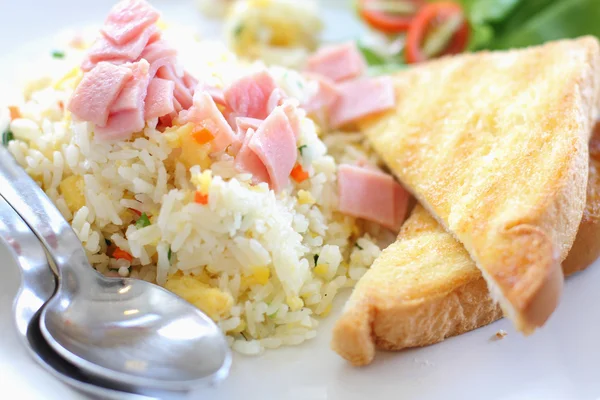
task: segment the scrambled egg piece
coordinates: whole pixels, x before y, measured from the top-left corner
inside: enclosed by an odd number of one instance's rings
[[[309,192],[305,190],[299,190],[297,194],[299,204],[307,204],[312,205],[316,203],[316,201],[310,192]]]
[[[83,73],[80,67],[76,66],[69,71],[62,77],[53,84],[53,88],[58,90],[66,88],[73,89],[77,86],[83,77]]]
[[[194,184],[197,188],[197,190],[204,194],[209,194],[210,185],[212,181],[212,170],[204,170],[200,175],[196,174],[192,175],[191,180],[192,184]]]
[[[193,136],[195,125],[191,123],[186,124],[181,126],[175,126],[167,129],[164,133],[170,147],[176,149],[180,149],[181,153],[179,159],[188,169],[195,165],[199,165],[203,169],[210,168],[211,162],[209,155],[211,146],[210,143],[200,144]]]
[[[78,175],[73,175],[63,180],[59,185],[59,189],[70,211],[73,213],[77,212],[80,209],[86,204],[85,200],[84,191],[84,181],[82,177]]]
[[[176,274],[169,277],[165,285],[166,289],[178,295],[197,307],[208,315],[212,320],[217,321],[226,318],[229,314],[234,302],[232,296],[228,293],[224,292],[217,288],[212,287],[193,276],[185,276]]]
[[[241,281],[240,288],[241,286],[242,291],[247,289],[249,287],[257,284],[264,285],[268,283],[270,276],[270,269],[266,266],[256,266],[251,268],[251,274],[246,276],[242,276]]]

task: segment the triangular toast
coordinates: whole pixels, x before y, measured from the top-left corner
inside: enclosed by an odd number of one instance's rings
[[[376,347],[388,350],[392,350],[429,345],[491,323],[502,316],[501,310],[493,301],[488,292],[486,282],[462,245],[441,227],[421,206],[417,205],[402,229],[397,241],[385,250],[357,285],[334,329],[332,348],[356,366],[371,363]],[[586,208],[572,249],[562,266],[566,275],[582,270],[600,256],[600,123],[590,143],[590,158]]]
[[[394,111],[366,120],[361,126],[374,148],[392,171],[434,217],[462,243],[481,271],[494,298],[520,331],[527,333],[544,324],[558,303],[563,283],[563,275],[560,266],[572,245],[583,213],[588,169],[588,142],[600,95],[600,54],[597,38],[586,37],[575,40],[563,40],[531,48],[501,52],[483,52],[439,59],[399,73],[394,77],[397,105]]]

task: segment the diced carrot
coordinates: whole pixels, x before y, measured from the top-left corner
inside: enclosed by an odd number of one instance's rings
[[[113,258],[118,259],[124,259],[129,261],[130,263],[133,259],[133,258],[130,254],[123,250],[117,247],[114,251],[112,255]]]
[[[61,111],[64,111],[64,104],[62,100],[59,100],[58,105]]]
[[[214,136],[209,129],[208,130],[205,126],[201,126],[197,128],[192,132],[192,136],[195,140],[197,142],[202,145],[207,143],[214,139]]]
[[[21,113],[18,107],[16,106],[9,106],[10,116],[11,120],[21,118]]]
[[[309,174],[304,170],[300,164],[296,164],[296,165],[292,170],[290,174],[290,175],[296,182],[301,183],[307,179],[309,178]]]
[[[203,193],[199,191],[196,191],[195,196],[195,201],[196,203],[205,205],[208,204],[208,195]]]

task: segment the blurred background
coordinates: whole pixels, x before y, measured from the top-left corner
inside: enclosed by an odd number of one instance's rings
[[[356,40],[370,65],[372,74],[384,73],[433,58],[470,51],[507,49],[536,45],[552,40],[589,35],[600,36],[600,0],[341,0],[196,0],[196,5],[208,18],[225,20],[225,35],[230,45],[239,55],[293,66],[301,62],[306,52],[314,50],[318,44],[332,39],[331,35],[322,36],[322,32],[336,32],[335,40]],[[347,11],[331,18],[322,18],[333,9]]]

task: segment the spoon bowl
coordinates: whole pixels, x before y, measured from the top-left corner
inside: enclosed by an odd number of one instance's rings
[[[142,280],[105,278],[99,274],[94,275],[95,283],[85,285],[86,291],[80,291],[61,283],[57,293],[46,306],[41,314],[40,325],[43,336],[56,351],[72,363],[99,377],[116,380],[137,386],[175,390],[182,389],[192,389],[200,384],[220,381],[226,377],[230,362],[227,347],[220,330],[209,318],[193,306],[181,300],[162,288]]]
[[[20,168],[6,149],[0,146],[0,194],[21,217],[41,241],[58,269],[59,283],[56,293],[43,309],[40,319],[40,329],[48,344],[68,361],[90,375],[122,385],[130,385],[160,390],[183,391],[193,390],[199,387],[218,383],[228,375],[231,362],[231,354],[224,336],[216,324],[191,304],[158,286],[140,280],[104,277],[91,267],[81,243],[74,231],[38,185]]]

